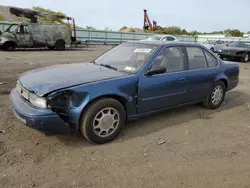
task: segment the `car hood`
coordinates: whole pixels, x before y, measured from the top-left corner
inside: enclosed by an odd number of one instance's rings
[[[228,46],[221,49],[227,51],[232,51],[236,52],[241,51],[250,50],[248,48],[236,47],[230,47]]]
[[[10,38],[15,38],[15,35],[13,33],[5,32],[4,33],[3,32],[1,36],[0,34],[1,37]]]
[[[38,96],[42,96],[46,94],[56,90],[65,88],[82,84],[94,82],[118,77],[126,76],[127,74],[123,72],[119,72],[114,70],[91,63],[78,63],[76,64],[56,65],[38,69],[24,73],[19,77],[19,81],[21,85],[30,91],[35,92]]]

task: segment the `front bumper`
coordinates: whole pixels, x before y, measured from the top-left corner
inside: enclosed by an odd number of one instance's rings
[[[218,52],[218,54],[220,57],[229,58],[235,58],[239,59],[244,57],[244,54],[231,54],[220,52]]]
[[[69,127],[56,113],[49,109],[44,109],[36,108],[33,106],[27,101],[22,97],[19,94],[16,89],[11,90],[10,98],[12,106],[12,109],[16,117],[24,124],[30,127],[35,129],[40,130],[47,134],[53,134],[64,133],[69,131]]]

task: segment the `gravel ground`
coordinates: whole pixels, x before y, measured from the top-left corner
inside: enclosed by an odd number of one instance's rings
[[[250,103],[250,64],[240,64],[240,85],[228,93],[222,106],[217,110],[208,110],[198,105],[188,106],[131,122],[127,125],[120,136],[113,142],[103,145],[94,145],[89,143],[78,132],[52,136],[46,136],[42,133],[24,126],[14,116],[11,110],[9,98],[9,93],[15,85],[18,75],[23,72],[40,67],[56,64],[86,62],[104,52],[110,47],[92,47],[62,52],[53,52],[45,50],[37,50],[33,51],[23,50],[12,52],[0,52],[0,82],[7,82],[0,85],[0,188],[7,188],[18,187],[65,188],[75,187],[84,188],[92,187],[123,188],[178,187],[217,188],[228,187],[250,187]]]

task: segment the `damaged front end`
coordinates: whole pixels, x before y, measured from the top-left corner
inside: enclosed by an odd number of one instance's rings
[[[47,107],[57,114],[69,127],[72,131],[77,131],[79,128],[79,115],[86,104],[89,99],[88,94],[86,93],[81,93],[81,95],[77,95],[74,91],[68,90],[64,90],[66,91],[59,91],[51,94],[47,96],[47,102],[48,106]]]
[[[69,121],[69,116],[70,106],[72,94],[72,92],[60,92],[48,97],[47,104],[48,102],[48,108],[49,108],[54,112],[58,114],[60,118],[62,118],[68,125]]]

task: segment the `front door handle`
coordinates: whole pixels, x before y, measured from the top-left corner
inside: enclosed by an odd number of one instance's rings
[[[186,79],[186,77],[180,77],[182,78],[178,78],[178,80],[179,82],[187,80]]]

